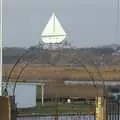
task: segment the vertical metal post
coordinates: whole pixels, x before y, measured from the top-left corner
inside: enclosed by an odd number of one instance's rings
[[[11,112],[12,114],[11,109],[11,101],[9,96],[0,96],[0,120],[11,120],[12,117]]]
[[[11,120],[17,120],[17,108],[15,102],[15,96],[11,96],[10,99],[11,111]]]
[[[117,104],[118,102],[117,106],[117,110],[118,108],[117,113],[118,113],[117,116],[118,119],[116,120],[120,120],[119,118],[120,116],[120,110],[119,106],[120,108],[120,103],[118,99]]]
[[[118,38],[116,38],[118,42],[119,38],[119,27],[120,23],[119,25],[120,21],[119,23],[120,18],[118,17],[120,17],[119,13],[120,15],[119,8],[120,10],[120,5],[118,4],[120,4],[119,0],[117,0],[117,19],[116,23],[117,21],[116,26],[116,37]]]
[[[4,4],[2,2],[4,1],[1,0],[0,4],[1,2],[1,8],[0,12],[1,10],[0,14],[1,12],[0,23],[0,96],[2,96],[2,61],[3,63],[2,58],[2,41],[3,43],[2,38],[2,29],[3,25],[2,27],[3,23],[2,24],[3,20],[3,13],[2,15],[3,11],[2,12],[3,8],[2,5]]]
[[[55,110],[55,120],[58,120],[58,99],[56,95],[55,102],[56,103]]]
[[[103,94],[103,96],[97,96],[96,99],[96,120],[107,120],[107,108],[106,103],[107,105],[106,93],[105,95],[104,90],[101,89],[101,91]]]
[[[42,105],[44,105],[44,84],[42,84],[41,87],[41,97]]]

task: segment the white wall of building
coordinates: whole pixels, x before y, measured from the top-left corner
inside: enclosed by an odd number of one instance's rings
[[[16,103],[18,108],[29,108],[37,106],[36,105],[36,85],[34,84],[21,83],[17,83],[15,91],[15,103]],[[14,83],[9,83],[8,88],[8,93],[10,96],[13,95],[13,89]]]

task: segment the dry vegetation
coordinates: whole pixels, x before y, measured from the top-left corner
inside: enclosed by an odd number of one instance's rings
[[[68,95],[70,97],[75,97],[90,98],[96,98],[94,97],[98,95],[101,96],[103,95],[103,91],[101,90],[103,90],[100,86],[94,87],[91,85],[92,86],[88,85],[70,85],[56,84],[57,85],[53,84],[48,84],[44,86],[44,92],[45,90],[44,95],[44,97],[47,98],[52,98],[56,97],[60,98],[61,97],[66,97],[67,99]]]
[[[32,79],[41,80],[39,79],[46,80],[89,80],[91,79],[89,74],[84,68],[78,67],[74,67],[58,66],[51,66],[43,65],[45,66],[35,65],[31,65],[27,66],[21,75],[20,80],[34,80]],[[102,77],[106,80],[120,80],[120,68],[112,67],[106,67],[102,68],[103,67],[99,68],[100,73]],[[98,74],[95,68],[93,67],[87,67],[87,68],[90,73],[94,78],[95,80],[98,79],[103,79]],[[18,75],[23,66],[24,65],[18,65],[13,72],[12,77],[12,78],[16,78]],[[8,76],[8,74],[11,68],[11,65],[3,65],[3,76]]]

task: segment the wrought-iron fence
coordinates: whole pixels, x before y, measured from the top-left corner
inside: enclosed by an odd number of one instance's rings
[[[120,120],[120,100],[118,99],[114,99],[110,98],[112,99],[108,99],[108,120]]]
[[[77,112],[73,113],[58,114],[48,115],[47,116],[47,112],[46,115],[39,115],[35,114],[27,115],[22,115],[18,114],[17,116],[17,120],[96,120],[95,112],[86,114]],[[109,97],[107,106],[108,110],[107,108],[108,114],[108,120],[120,120],[120,101],[118,100],[113,99],[110,98]]]

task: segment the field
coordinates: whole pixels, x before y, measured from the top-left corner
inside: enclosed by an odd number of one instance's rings
[[[21,75],[18,81],[23,82],[42,82],[45,84],[44,89],[44,94],[45,98],[55,97],[57,94],[57,97],[66,97],[70,96],[77,97],[75,96],[88,97],[94,97],[97,95],[102,95],[101,89],[98,85],[97,87],[92,85],[92,86],[85,84],[87,85],[66,85],[64,84],[64,80],[89,80],[93,79],[92,83],[93,82],[94,84],[94,80],[116,80],[120,80],[120,69],[115,67],[109,67],[99,68],[99,71],[101,75],[99,75],[94,67],[87,67],[89,72],[89,75],[86,71],[86,70],[80,67],[76,67],[60,66],[56,66],[40,65],[36,64],[34,65],[28,65]],[[19,73],[23,65],[18,65],[13,72],[12,76],[10,80],[11,81],[15,81],[15,80]],[[11,68],[11,66],[9,65],[4,65],[3,70],[5,79],[6,79]],[[91,77],[92,75],[92,79]]]
[[[120,68],[114,67],[102,67],[98,68],[100,73],[98,74],[97,70],[93,67],[87,66],[87,70],[81,67],[60,66],[58,66],[38,65],[28,65],[24,70],[20,77],[18,81],[31,82],[39,82],[41,79],[45,83],[47,79],[47,82],[44,89],[45,93],[44,94],[46,99],[49,98],[55,98],[55,97],[59,98],[63,97],[67,98],[68,96],[77,97],[75,96],[80,97],[95,98],[96,95],[103,95],[101,91],[101,87],[95,87],[88,85],[85,86],[81,85],[65,85],[63,84],[64,80],[92,80],[90,79],[99,80],[120,80]],[[82,112],[83,113],[93,113],[95,110],[95,104],[82,103],[78,102],[79,103],[73,103],[69,104],[65,103],[46,103],[45,104],[43,107],[39,101],[40,99],[41,94],[40,87],[38,87],[37,94],[37,99],[39,99],[37,102],[37,106],[35,108],[29,109],[19,110],[19,113],[22,114],[26,114],[37,113],[43,115],[47,113],[50,114],[56,114],[57,111],[59,113],[57,114],[66,113],[74,113],[74,112],[78,113]],[[19,74],[24,65],[18,65],[13,72],[12,76],[10,80],[11,81],[15,81],[15,80]],[[6,78],[8,77],[8,74],[11,69],[11,65],[4,65],[3,68],[3,77]],[[49,81],[51,81],[52,80],[51,84]]]
[[[90,80],[92,79],[97,80],[95,79],[103,80],[101,79],[108,80],[120,80],[120,68],[114,67],[102,67],[98,68],[99,70],[99,74],[98,71],[93,67],[88,66],[85,68],[79,67],[61,66],[57,66],[39,65],[28,65],[24,70],[21,75],[19,79],[19,81],[22,81],[24,79],[26,81],[35,79],[33,80],[55,80],[59,81],[70,80]],[[11,77],[11,81],[13,81],[19,74],[24,65],[18,65],[13,72],[12,76]],[[3,77],[6,77],[7,79],[8,74],[11,69],[11,65],[3,65]],[[86,69],[87,67],[87,71]]]
[[[68,114],[79,113],[87,113],[85,114],[94,113],[95,111],[95,104],[91,105],[93,104],[78,103],[66,104],[68,103],[64,104],[59,104],[61,103],[57,104],[53,103],[55,104],[50,104],[46,103],[43,107],[39,102],[35,108],[27,109],[23,109],[19,110],[19,114],[32,115],[33,113],[39,115],[50,115],[61,114],[65,114],[70,113]]]

